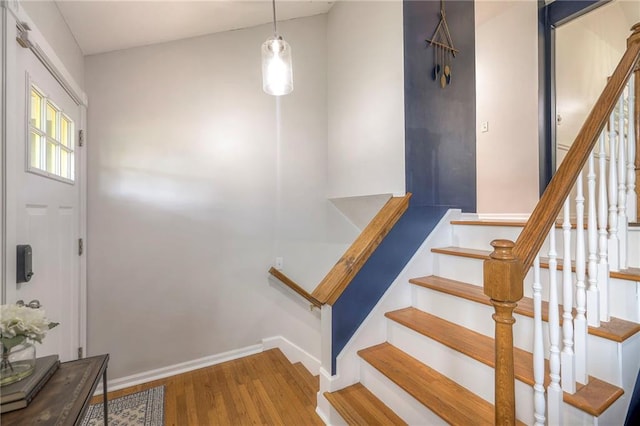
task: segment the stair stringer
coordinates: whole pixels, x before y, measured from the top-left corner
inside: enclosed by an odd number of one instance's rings
[[[412,300],[410,278],[432,272],[435,254],[431,252],[431,248],[452,243],[452,226],[450,222],[454,220],[459,220],[462,214],[459,209],[450,209],[441,219],[416,252],[363,322],[337,357],[336,362],[336,375],[329,374],[331,368],[329,363],[327,367],[324,355],[322,361],[323,365],[320,371],[320,389],[318,396],[316,412],[327,424],[341,424],[345,420],[332,417],[338,415],[324,396],[324,392],[333,392],[354,384],[360,381],[361,360],[357,353],[360,350],[386,341],[387,333],[386,312],[402,308],[410,305]],[[323,307],[322,314],[322,324],[331,324],[330,310]]]

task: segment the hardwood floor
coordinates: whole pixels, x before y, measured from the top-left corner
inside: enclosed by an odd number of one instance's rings
[[[111,399],[160,385],[165,385],[165,426],[243,425],[324,425],[315,412],[318,380],[299,364],[292,365],[277,348],[254,355],[205,368],[109,393],[107,398]],[[92,403],[101,402],[102,396],[92,398]]]

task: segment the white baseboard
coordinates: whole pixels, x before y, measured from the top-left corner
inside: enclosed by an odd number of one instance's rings
[[[108,390],[109,392],[176,375],[228,361],[237,359],[262,352],[263,348],[263,344],[258,344],[226,352],[176,364],[112,380],[108,382]],[[102,386],[98,385],[95,395],[102,394]]]
[[[329,419],[327,415],[318,407],[317,406],[315,411],[317,415],[318,415],[325,425],[329,425],[331,424]]]
[[[263,351],[275,348],[279,348],[291,363],[301,362],[313,375],[318,375],[320,370],[321,363],[320,360],[307,352],[287,339],[281,336],[276,336],[274,337],[266,338],[262,340]]]
[[[108,381],[108,392],[113,391],[161,379],[244,357],[262,352],[269,349],[279,348],[291,363],[300,362],[313,374],[317,375],[320,369],[320,361],[304,350],[291,342],[282,336],[277,336],[263,339],[262,343],[197,359],[160,368]],[[95,395],[102,395],[102,386],[100,383],[96,390]]]

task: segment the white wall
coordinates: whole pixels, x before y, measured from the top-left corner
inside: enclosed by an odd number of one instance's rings
[[[476,62],[477,112],[476,116],[477,134],[477,213],[531,213],[538,199],[538,89],[537,2],[530,0],[514,2],[476,1]],[[483,122],[488,122],[488,132],[482,133],[479,125]]]
[[[50,0],[48,1],[38,1],[29,0],[20,2],[21,6],[33,21],[39,30],[53,49],[58,57],[64,64],[71,76],[82,90],[84,87],[84,58],[81,50],[63,18],[55,2]]]
[[[362,2],[340,1],[335,3],[328,13],[328,103],[329,188],[328,192],[329,198],[348,197],[386,193],[405,194],[404,147],[404,77],[402,1]]]
[[[626,40],[630,33],[624,10],[620,1],[616,1],[601,7],[556,29],[556,98],[557,114],[562,118],[557,127],[557,142],[559,150],[557,163],[558,167],[562,159],[572,144],[583,123],[602,91],[626,49]]]
[[[277,27],[293,49],[295,91],[279,100],[261,91],[260,45],[270,34],[270,25],[87,57],[86,77],[89,100],[89,295],[89,353],[111,352],[110,377],[115,378],[256,344],[264,337],[281,335],[319,358],[320,340],[318,313],[267,280],[267,271],[277,254],[285,258],[284,272],[312,289],[352,239],[356,232],[325,198],[327,174],[326,121],[326,15],[283,22]]]

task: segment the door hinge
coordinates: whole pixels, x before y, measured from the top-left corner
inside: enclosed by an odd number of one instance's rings
[[[79,130],[78,140],[78,144],[80,147],[84,146],[84,130]]]
[[[78,254],[80,257],[83,253],[83,240],[84,239],[80,238],[78,240]]]
[[[17,33],[16,40],[22,48],[31,48],[33,45],[29,38],[29,32],[31,29],[26,22],[16,22],[17,29]]]
[[[83,349],[84,348],[80,347],[78,349],[77,356],[78,354],[78,359],[82,359],[83,357]]]

